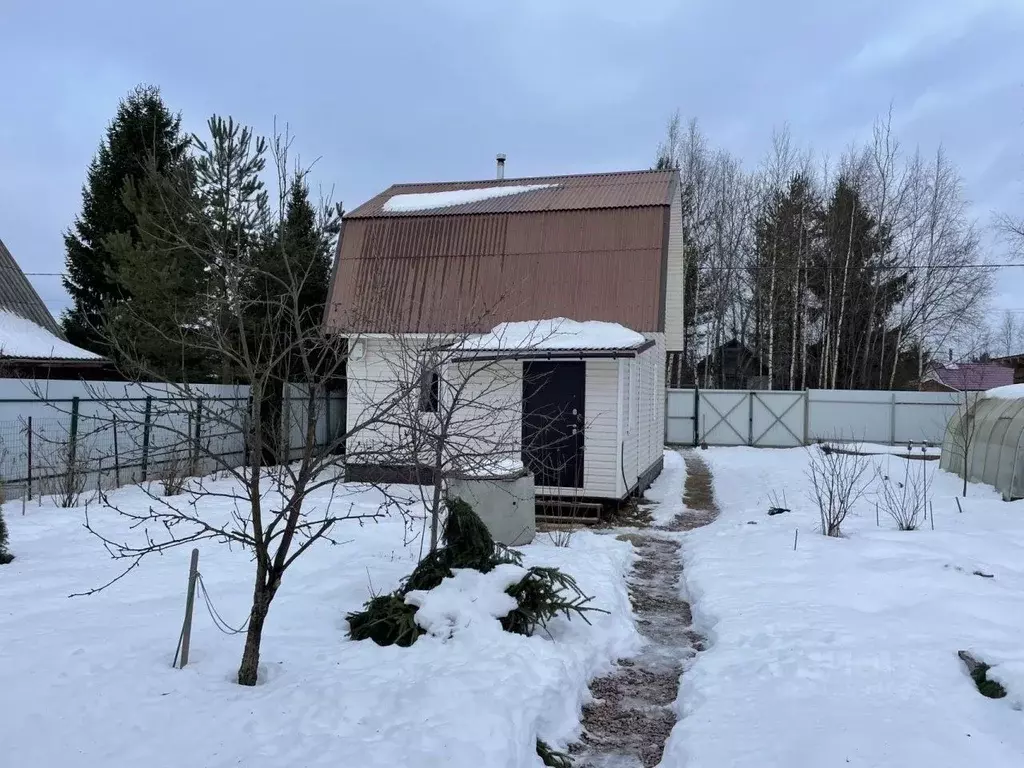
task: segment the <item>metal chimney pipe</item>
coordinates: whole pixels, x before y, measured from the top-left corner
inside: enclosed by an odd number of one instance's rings
[[[499,181],[500,180],[504,179],[505,163],[506,159],[506,155],[499,153],[496,157],[497,164],[496,177]]]

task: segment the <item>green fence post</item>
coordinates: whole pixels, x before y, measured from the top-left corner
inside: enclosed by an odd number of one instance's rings
[[[149,449],[151,429],[152,396],[147,396],[145,408],[142,453],[141,476],[142,481],[145,482],[148,478],[148,469]]]
[[[115,412],[112,416],[113,442],[114,458],[115,480],[115,486],[120,489],[120,475],[119,452],[117,425],[117,416]]]
[[[33,442],[32,438],[33,428],[32,423],[33,419],[30,414],[27,418],[27,488],[28,500],[32,501],[32,475],[33,453]]]
[[[198,397],[195,424],[193,454],[193,474],[198,474],[198,467],[200,454],[201,436],[201,417],[203,401],[203,397]]]
[[[77,442],[79,415],[80,397],[72,397],[71,422],[69,440],[69,460],[67,468],[69,472],[73,472],[76,466],[77,450]]]

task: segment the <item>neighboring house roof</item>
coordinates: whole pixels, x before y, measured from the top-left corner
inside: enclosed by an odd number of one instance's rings
[[[0,358],[19,360],[61,360],[102,361],[102,357],[92,352],[76,347],[32,321],[8,311],[0,309]]]
[[[0,240],[0,310],[6,310],[29,320],[61,339],[61,330],[42,300],[16,262],[4,243]]]
[[[0,357],[6,360],[33,361],[55,360],[60,361],[103,361],[102,357],[86,350],[76,347],[65,340],[58,325],[6,246],[0,240]]]
[[[345,216],[338,251],[327,319],[328,326],[342,331],[388,333],[483,332],[502,322],[561,316],[618,323],[641,332],[663,331],[670,206],[677,193],[678,175],[674,170],[632,172],[392,186]]]
[[[934,381],[956,391],[975,391],[984,390],[1014,384],[1014,372],[1012,368],[996,363],[967,363],[961,364],[952,363],[943,365],[933,365],[921,381]]]

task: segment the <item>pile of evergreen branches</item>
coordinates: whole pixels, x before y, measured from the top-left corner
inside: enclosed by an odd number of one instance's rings
[[[406,595],[412,591],[434,589],[446,578],[453,576],[453,569],[470,568],[486,573],[502,564],[522,565],[522,557],[520,553],[495,542],[487,528],[469,504],[460,499],[447,500],[448,517],[443,530],[443,545],[425,557],[394,593],[374,597],[365,604],[363,610],[347,614],[349,637],[355,640],[371,639],[379,645],[410,646],[424,632],[415,622],[416,607],[405,602]],[[529,636],[559,614],[569,617],[575,613],[587,622],[586,612],[599,610],[588,605],[592,598],[585,595],[572,577],[554,568],[532,567],[521,580],[505,591],[517,601],[517,607],[500,621],[506,631]]]

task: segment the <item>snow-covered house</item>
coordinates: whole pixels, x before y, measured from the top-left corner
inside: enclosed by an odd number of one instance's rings
[[[58,325],[4,244],[0,240],[0,377],[48,378],[53,379],[76,378],[95,374],[104,369],[106,361],[99,355],[72,345],[65,340]]]
[[[504,416],[488,437],[507,441],[509,455],[519,455],[536,477],[538,495],[604,501],[621,499],[646,488],[662,467],[666,351],[682,349],[683,255],[678,176],[675,171],[643,171],[538,178],[394,185],[344,216],[326,320],[329,329],[349,336],[347,419],[351,426],[395,390],[411,348],[417,344],[444,351],[445,363],[467,367],[489,361],[483,388]],[[363,465],[354,450],[348,476],[406,476],[416,468]],[[437,376],[424,369],[419,402],[426,414],[440,397]],[[401,443],[401,429],[379,425],[372,434],[383,443]]]

